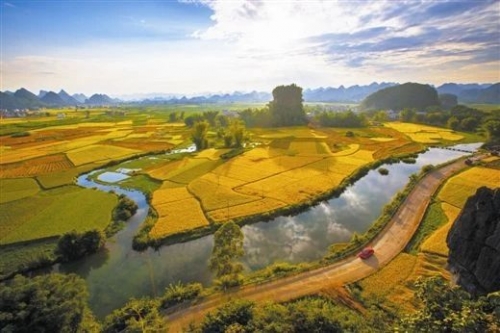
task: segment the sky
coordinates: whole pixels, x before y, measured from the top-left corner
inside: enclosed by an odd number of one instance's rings
[[[500,0],[372,1],[300,1],[278,0],[271,1],[251,0],[107,1],[79,0],[27,1],[1,0],[0,13],[1,60],[0,91],[15,90],[24,87],[36,93],[40,90],[65,90],[71,93],[105,93],[115,96],[151,93],[191,95],[235,91],[271,91],[276,85],[295,83],[305,88],[348,86],[376,82],[417,82],[438,85],[448,82],[465,83],[494,83],[500,81]]]

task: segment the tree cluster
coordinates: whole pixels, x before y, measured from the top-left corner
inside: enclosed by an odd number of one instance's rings
[[[367,125],[366,118],[364,114],[357,114],[352,111],[336,112],[327,112],[323,111],[325,112],[320,113],[316,118],[320,125],[324,127],[335,127],[352,128],[363,127]]]
[[[75,260],[96,252],[104,246],[105,242],[105,235],[102,231],[95,229],[84,232],[78,232],[74,230],[64,234],[59,238],[55,252],[63,261],[68,261]]]
[[[84,280],[73,274],[48,274],[29,278],[18,275],[7,284],[0,285],[0,328],[2,332],[100,332],[100,327],[87,305],[89,294]]]
[[[294,84],[286,86],[278,86],[272,90],[273,100],[269,104],[269,109],[272,120],[272,125],[276,127],[305,125],[307,122],[303,105],[302,88]]]
[[[138,208],[137,204],[132,200],[126,196],[125,195],[121,195],[120,194],[118,203],[114,210],[113,215],[113,219],[116,221],[126,221],[130,218],[137,212]]]

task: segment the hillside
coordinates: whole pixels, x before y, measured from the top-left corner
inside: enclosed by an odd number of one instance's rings
[[[66,102],[56,93],[52,91],[50,91],[44,95],[40,100],[46,104],[50,106],[62,106],[66,105]]]
[[[384,109],[401,110],[405,108],[415,108],[418,110],[423,110],[428,107],[440,104],[437,92],[432,86],[415,83],[406,83],[401,85],[385,88],[374,93],[365,98],[361,104],[361,110],[373,110]]]

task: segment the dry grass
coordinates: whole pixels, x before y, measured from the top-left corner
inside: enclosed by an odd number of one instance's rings
[[[193,198],[189,198],[167,203],[155,207],[159,215],[159,217],[154,226],[149,233],[152,238],[162,238],[177,233],[194,229],[201,227],[208,226],[209,224],[197,200]]]

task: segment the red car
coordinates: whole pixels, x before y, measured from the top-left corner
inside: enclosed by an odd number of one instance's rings
[[[373,248],[369,247],[365,247],[361,252],[359,252],[357,256],[362,259],[366,259],[372,256],[374,253],[375,252]]]

